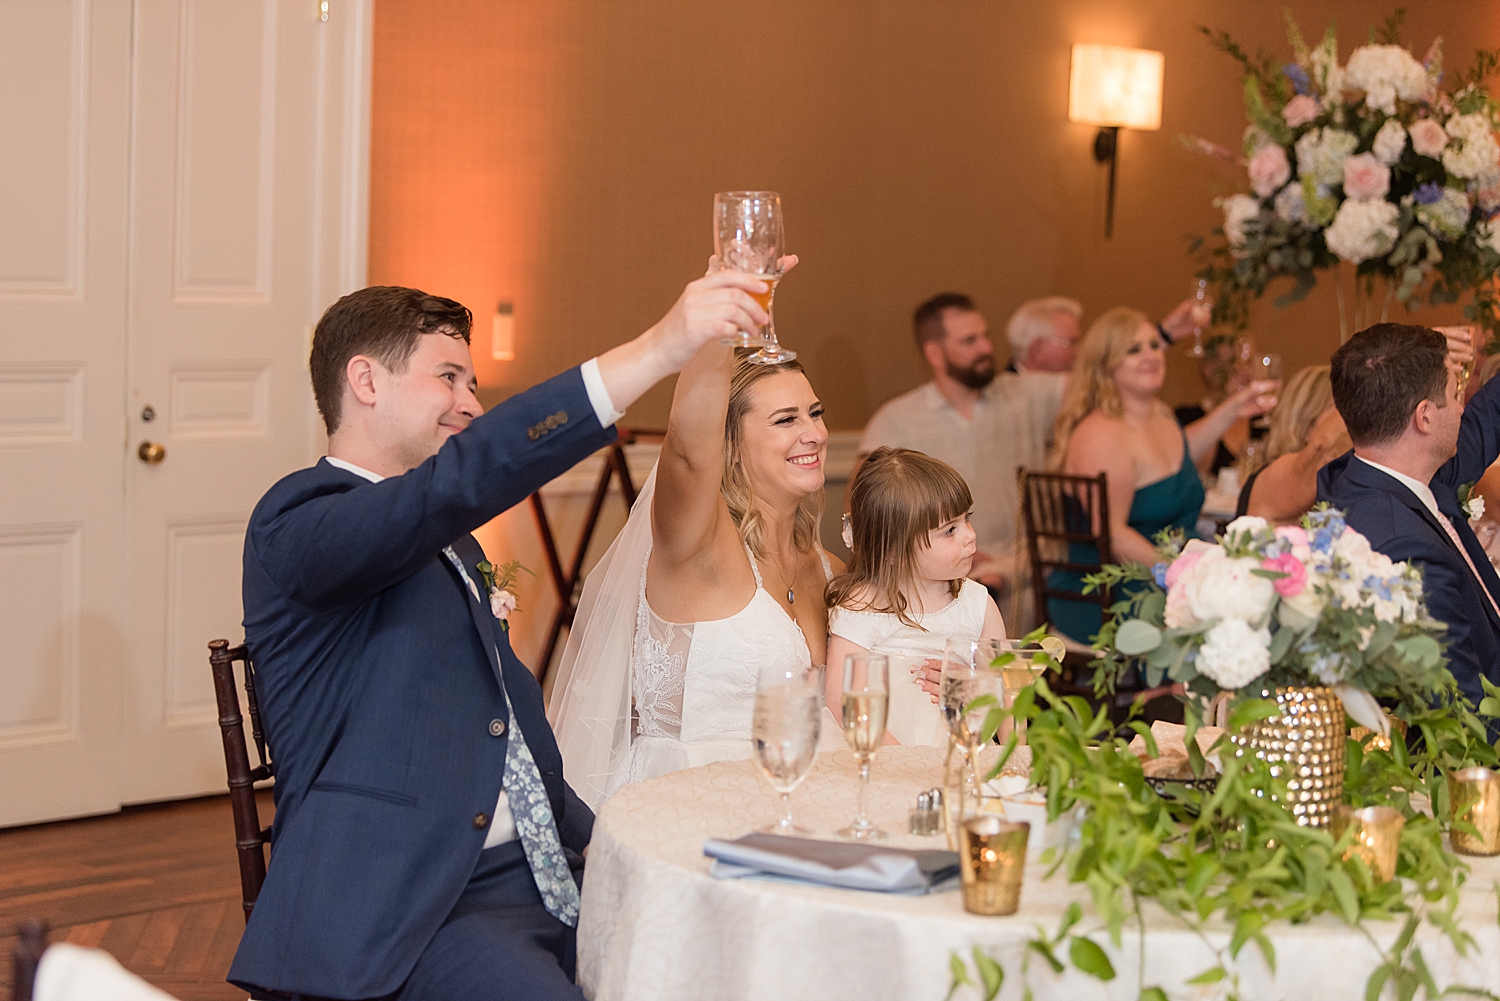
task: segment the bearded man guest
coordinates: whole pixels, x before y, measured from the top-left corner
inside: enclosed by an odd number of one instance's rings
[[[1343,510],[1348,524],[1368,538],[1371,547],[1396,561],[1410,561],[1422,567],[1429,615],[1447,625],[1449,667],[1464,695],[1477,705],[1483,695],[1481,677],[1500,684],[1500,580],[1470,526],[1458,497],[1459,487],[1477,481],[1500,454],[1500,386],[1493,380],[1476,393],[1466,409],[1459,390],[1457,370],[1473,353],[1463,334],[1445,336],[1427,328],[1386,323],[1359,332],[1333,355],[1330,374],[1334,401],[1354,448],[1319,471],[1317,498]]]
[[[566,784],[538,683],[511,651],[504,622],[492,610],[483,552],[469,533],[613,439],[613,423],[648,387],[684,366],[704,343],[742,331],[754,334],[767,317],[748,293],[764,286],[745,275],[723,271],[691,283],[662,320],[635,339],[481,413],[469,349],[472,316],[460,303],[401,287],[364,288],[335,302],[317,324],[310,358],[314,393],[329,434],[328,457],[274,484],[251,516],[244,553],[245,636],[257,672],[263,721],[278,767],[272,861],[228,978],[257,997],[471,1001],[582,998],[573,978],[578,882],[594,816]]]
[[[1053,424],[1065,386],[1066,374],[1049,372],[997,372],[987,322],[968,295],[944,292],[919,305],[913,316],[913,336],[932,373],[932,380],[884,404],[869,420],[859,446],[860,460],[880,446],[915,449],[949,464],[965,478],[975,499],[972,518],[978,546],[971,575],[994,590],[1001,608],[1010,609],[1018,509],[1017,469],[1044,467]],[[1025,626],[1025,611],[1014,627]]]

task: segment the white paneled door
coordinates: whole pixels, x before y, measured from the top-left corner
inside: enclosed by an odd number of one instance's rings
[[[5,132],[11,136],[44,128],[41,165],[0,149],[0,228],[15,218],[38,233],[30,253],[0,240],[0,458],[8,484],[0,525],[0,825],[223,790],[225,778],[205,643],[241,637],[240,570],[245,523],[267,486],[320,452],[306,370],[309,331],[319,312],[338,295],[364,283],[369,1],[335,0],[324,13],[316,0],[78,0],[76,4],[0,0],[0,43],[28,63],[0,57],[0,81],[14,73],[39,93]],[[80,62],[93,103],[62,96],[61,66]],[[78,52],[80,30],[99,42],[69,63],[58,54]]]
[[[123,421],[131,15],[127,5],[115,2],[9,0],[0,5],[0,188],[0,824],[114,809],[120,803],[117,778],[124,627],[120,596],[123,586]]]

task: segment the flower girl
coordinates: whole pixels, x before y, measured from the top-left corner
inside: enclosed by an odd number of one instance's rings
[[[830,581],[826,598],[830,607],[827,682],[828,705],[838,718],[841,706],[842,668],[846,655],[864,650],[888,655],[892,677],[886,733],[903,745],[947,746],[948,733],[933,696],[921,686],[925,661],[942,656],[945,640],[1003,639],[1006,633],[998,607],[982,585],[967,578],[976,549],[976,535],[968,520],[973,498],[963,478],[949,466],[918,451],[881,447],[861,464],[851,485],[851,516],[844,535],[853,555],[846,571]]]

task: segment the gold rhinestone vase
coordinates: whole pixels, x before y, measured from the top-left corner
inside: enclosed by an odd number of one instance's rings
[[[1346,740],[1348,732],[1344,705],[1330,687],[1290,687],[1261,692],[1261,698],[1274,699],[1282,711],[1276,716],[1246,726],[1240,734],[1231,734],[1236,756],[1252,754],[1270,765],[1274,774],[1287,780],[1287,807],[1300,826],[1328,827],[1335,809],[1341,802],[1344,788]]]

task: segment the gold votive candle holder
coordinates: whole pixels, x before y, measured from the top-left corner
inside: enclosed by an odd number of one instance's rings
[[[1461,854],[1488,856],[1500,855],[1500,773],[1484,767],[1472,767],[1449,773],[1448,790],[1455,821],[1463,821],[1473,825],[1479,831],[1479,838],[1455,828],[1450,829],[1451,842],[1454,851]]]
[[[1405,823],[1405,817],[1400,811],[1388,806],[1376,806],[1357,809],[1341,805],[1334,809],[1331,819],[1331,829],[1335,838],[1341,838],[1346,831],[1353,829],[1353,842],[1344,854],[1345,859],[1355,855],[1361,856],[1380,882],[1388,881],[1394,877],[1399,853],[1400,836]]]
[[[996,815],[987,813],[965,819],[959,829],[959,849],[964,909],[972,913],[986,915],[1011,915],[1018,909],[1030,827],[1026,822],[1009,822]]]

